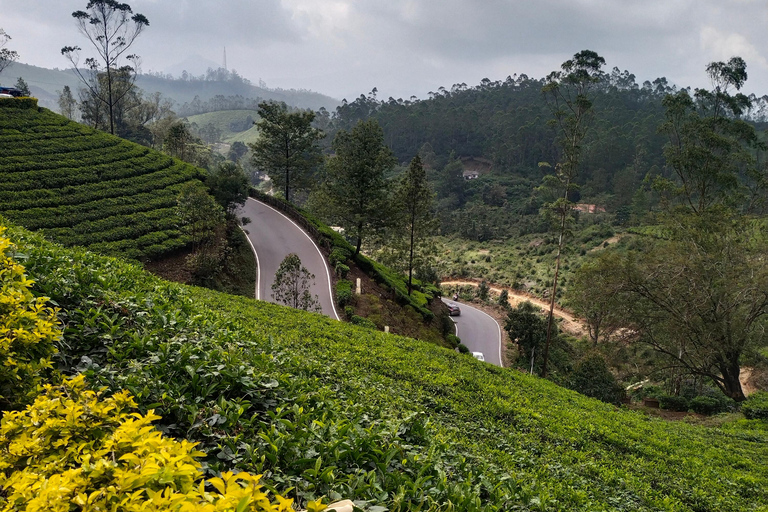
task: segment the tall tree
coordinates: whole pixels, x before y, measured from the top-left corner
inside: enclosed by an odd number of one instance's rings
[[[128,51],[136,39],[149,24],[147,18],[141,14],[133,14],[131,7],[126,3],[121,3],[114,0],[89,0],[85,11],[76,11],[72,13],[77,23],[79,31],[85,36],[96,50],[98,56],[85,59],[86,73],[79,66],[79,55],[81,48],[74,46],[64,46],[60,52],[72,63],[75,72],[93,97],[105,105],[109,115],[110,133],[115,134],[115,105],[133,89],[138,71],[139,57],[135,55],[128,55],[124,57],[130,64],[121,64],[124,54]],[[116,79],[124,82],[122,87],[116,87]]]
[[[75,108],[77,103],[73,96],[72,92],[69,86],[65,85],[62,91],[59,92],[58,103],[60,113],[66,117],[71,120],[75,118]]]
[[[666,118],[660,129],[670,137],[664,152],[668,165],[675,171],[675,179],[657,178],[654,184],[657,190],[666,193],[667,199],[674,199],[691,211],[699,214],[717,204],[735,205],[744,198],[737,192],[747,179],[753,179],[757,172],[756,163],[751,150],[756,147],[765,147],[759,141],[753,126],[740,118],[751,105],[750,98],[741,93],[731,94],[732,90],[739,91],[747,80],[746,63],[739,57],[733,57],[727,62],[712,62],[707,67],[707,74],[713,86],[712,90],[696,89],[693,98],[685,88],[676,94],[667,95],[663,101],[666,111]]]
[[[348,235],[356,239],[355,255],[359,254],[364,239],[370,235],[371,230],[382,227],[386,222],[388,215],[389,187],[384,175],[393,168],[396,161],[390,149],[384,144],[383,131],[376,120],[361,121],[349,132],[343,130],[338,132],[332,144],[332,148],[335,154],[329,159],[327,165],[328,179],[326,183],[332,209]]]
[[[316,277],[303,266],[298,255],[291,252],[281,263],[276,273],[274,282],[272,286],[272,297],[277,301],[293,308],[319,312],[321,310],[318,297],[311,294],[310,287]]]
[[[11,40],[11,37],[0,27],[0,73],[18,59],[19,55],[18,52],[5,48],[6,43]]]
[[[289,112],[285,103],[261,102],[258,108],[260,119],[256,124],[259,130],[259,140],[249,145],[253,152],[252,162],[255,166],[265,171],[278,187],[283,187],[286,201],[290,201],[290,190],[307,186],[310,171],[322,160],[318,142],[325,135],[319,130],[311,126],[316,114],[310,111]]]
[[[396,237],[404,241],[405,255],[407,259],[408,281],[408,294],[411,295],[414,263],[420,252],[419,248],[425,244],[428,236],[434,233],[436,226],[436,220],[434,216],[434,194],[429,185],[424,167],[419,156],[415,156],[412,160],[408,169],[403,175],[395,191],[394,198],[395,211],[399,213],[398,226],[396,230],[400,236]]]
[[[553,118],[552,124],[557,128],[558,136],[557,141],[562,153],[560,160],[555,166],[555,174],[546,176],[543,186],[551,188],[559,188],[562,196],[544,207],[555,213],[559,219],[559,238],[547,325],[547,338],[544,350],[541,376],[546,377],[550,343],[552,338],[553,313],[556,296],[561,256],[563,248],[567,221],[572,208],[568,195],[573,192],[582,150],[582,143],[587,134],[589,124],[593,117],[593,90],[602,77],[601,69],[605,62],[604,58],[589,50],[583,50],[561,65],[561,71],[555,71],[548,75],[543,91],[547,99]]]

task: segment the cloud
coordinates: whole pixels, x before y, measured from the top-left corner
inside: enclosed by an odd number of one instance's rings
[[[702,49],[708,52],[713,60],[726,61],[734,56],[739,56],[745,59],[748,65],[755,64],[764,69],[768,69],[768,61],[764,55],[743,35],[738,33],[729,33],[721,31],[711,26],[706,26],[701,29],[700,36]]]

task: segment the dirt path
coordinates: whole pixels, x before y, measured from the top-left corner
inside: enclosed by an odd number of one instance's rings
[[[582,322],[572,314],[556,306],[554,310],[554,315],[562,319],[561,325],[563,330],[572,335],[577,336],[582,336],[586,335],[586,329]],[[512,289],[506,288],[509,298],[509,303],[513,308],[525,301],[529,301],[545,311],[549,311],[549,303],[541,299]],[[467,280],[449,280],[442,281],[441,285],[449,287],[454,286],[479,286],[479,282]],[[504,288],[497,285],[489,285],[490,291],[499,295]]]

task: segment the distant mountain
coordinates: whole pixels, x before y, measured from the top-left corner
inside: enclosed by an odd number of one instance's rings
[[[323,107],[332,112],[341,102],[324,94],[306,90],[271,89],[258,87],[241,78],[225,80],[192,80],[172,79],[167,76],[153,75],[141,75],[136,84],[147,93],[159,92],[165,96],[172,99],[179,105],[193,101],[196,96],[203,102],[217,96],[241,96],[245,98],[258,98],[268,100],[282,101],[290,106],[318,110]],[[0,74],[0,84],[13,86],[20,76],[29,84],[32,94],[39,99],[39,105],[58,111],[57,101],[58,93],[67,84],[76,93],[81,84],[79,80],[72,70],[49,69],[26,64],[16,63]]]

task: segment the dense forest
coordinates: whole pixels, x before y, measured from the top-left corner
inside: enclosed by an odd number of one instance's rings
[[[478,240],[507,237],[547,229],[537,214],[543,201],[536,191],[548,170],[539,163],[546,162],[553,165],[561,159],[550,107],[542,90],[546,81],[522,74],[508,77],[503,81],[484,80],[474,88],[460,83],[431,93],[428,99],[377,99],[377,89],[350,102],[345,100],[332,115],[321,111],[315,123],[327,133],[329,142],[337,130],[348,130],[362,119],[375,118],[383,128],[386,142],[400,162],[407,162],[418,153],[430,171],[430,180],[438,195],[438,208],[443,234],[456,233],[466,238]],[[664,147],[670,138],[659,130],[665,119],[664,97],[679,91],[663,77],[638,85],[634,74],[614,68],[610,73],[602,73],[594,94],[594,119],[583,142],[576,190],[570,199],[575,202],[592,204],[618,215],[619,222],[626,222],[634,214],[637,219],[657,201],[647,186],[654,176],[670,177],[672,171],[665,166]],[[758,97],[751,95],[751,106],[742,116],[762,130],[768,118],[768,96]]]

